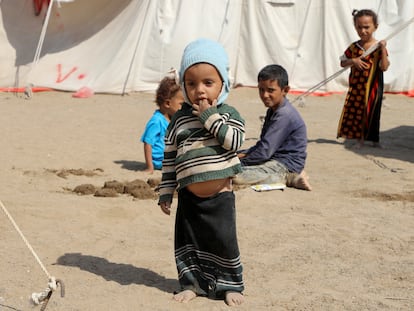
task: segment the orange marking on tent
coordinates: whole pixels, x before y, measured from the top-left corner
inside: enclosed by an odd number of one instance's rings
[[[58,76],[56,80],[56,83],[59,83],[64,81],[65,80],[73,73],[78,69],[77,67],[73,67],[69,72],[62,77],[62,66],[63,65],[59,64],[57,65],[58,75]]]

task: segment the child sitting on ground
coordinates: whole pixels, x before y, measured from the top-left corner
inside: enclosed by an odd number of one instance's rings
[[[144,152],[146,167],[145,171],[151,173],[155,170],[160,170],[162,166],[162,162],[164,154],[164,139],[166,130],[172,116],[177,110],[181,108],[181,105],[184,100],[182,92],[179,85],[176,81],[174,77],[167,76],[160,82],[156,92],[156,98],[155,100],[158,108],[153,114],[151,118],[146,125],[143,135],[142,135],[141,140],[144,144]]]
[[[288,75],[285,69],[279,65],[268,65],[261,70],[258,75],[258,89],[261,100],[268,109],[264,121],[260,137],[256,144],[247,150],[241,151],[238,155],[242,164],[243,172],[237,175],[233,180],[235,184],[260,184],[281,183],[291,187],[310,191],[311,187],[304,169],[306,157],[307,139],[306,126],[302,118],[299,113],[288,100],[286,96],[290,89],[288,82]]]

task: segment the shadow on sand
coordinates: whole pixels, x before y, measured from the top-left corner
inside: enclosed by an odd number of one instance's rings
[[[137,284],[141,284],[150,287],[155,287],[164,292],[173,293],[179,286],[177,279],[168,279],[148,269],[144,268],[135,267],[129,264],[115,263],[110,262],[104,258],[88,255],[84,255],[80,253],[67,253],[60,257],[59,257],[56,263],[58,265],[76,267],[102,277],[108,281],[114,281],[122,285]]]
[[[122,166],[120,167],[127,170],[136,171],[140,171],[145,170],[146,166],[146,164],[142,162],[136,161],[120,160],[116,160],[113,162]]]
[[[367,142],[364,147],[359,149],[354,147],[356,141],[346,141],[344,144],[336,140],[320,139],[309,140],[308,143],[333,144],[343,144],[345,148],[357,154],[364,156],[371,156],[395,159],[412,163],[414,163],[414,126],[410,126],[402,125],[404,126],[399,126],[380,133],[380,137],[381,143],[385,148],[376,148],[372,147],[371,143]]]

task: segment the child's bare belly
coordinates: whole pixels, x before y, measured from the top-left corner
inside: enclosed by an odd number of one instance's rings
[[[204,182],[194,183],[187,186],[187,189],[195,195],[199,197],[209,197],[216,194],[220,192],[231,191],[232,191],[232,185],[231,178],[223,178],[225,179],[221,179],[206,181]]]

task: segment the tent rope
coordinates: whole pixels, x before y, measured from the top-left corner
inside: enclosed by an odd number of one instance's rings
[[[332,75],[315,85],[310,88],[305,92],[300,95],[293,100],[292,103],[299,101],[301,106],[303,106],[303,97],[304,97],[312,93],[321,87],[341,74],[349,68],[352,66],[346,66]],[[414,17],[402,24],[396,29],[387,36],[384,40],[387,41],[394,37],[396,35],[407,27],[412,23],[414,22]],[[373,45],[363,53],[362,58],[367,56],[373,52],[378,48],[379,42],[377,42]]]
[[[43,45],[47,28],[49,21],[50,16],[52,7],[54,1],[49,1],[48,6],[47,13],[43,22],[41,33],[35,53],[33,61],[30,68],[29,73],[33,71],[33,70],[37,65],[40,59],[41,50]],[[26,99],[30,99],[31,98],[33,94],[32,89],[33,84],[27,84],[25,88],[24,94]]]
[[[37,65],[40,58],[40,55],[41,51],[44,41],[47,28],[49,21],[50,16],[52,7],[54,1],[51,1],[48,6],[48,8],[46,16],[44,22],[43,20],[43,24],[40,37],[38,44],[33,61],[34,64]]]
[[[40,293],[32,293],[32,301],[37,305],[42,303],[41,311],[44,311],[53,291],[57,290],[57,284],[61,285],[61,297],[65,297],[64,296],[65,291],[63,282],[61,280],[51,276],[30,244],[16,223],[13,218],[4,205],[0,199],[0,205],[3,211],[6,215],[26,245],[33,255],[43,271],[47,276],[49,280],[48,284],[48,288],[44,291]]]

